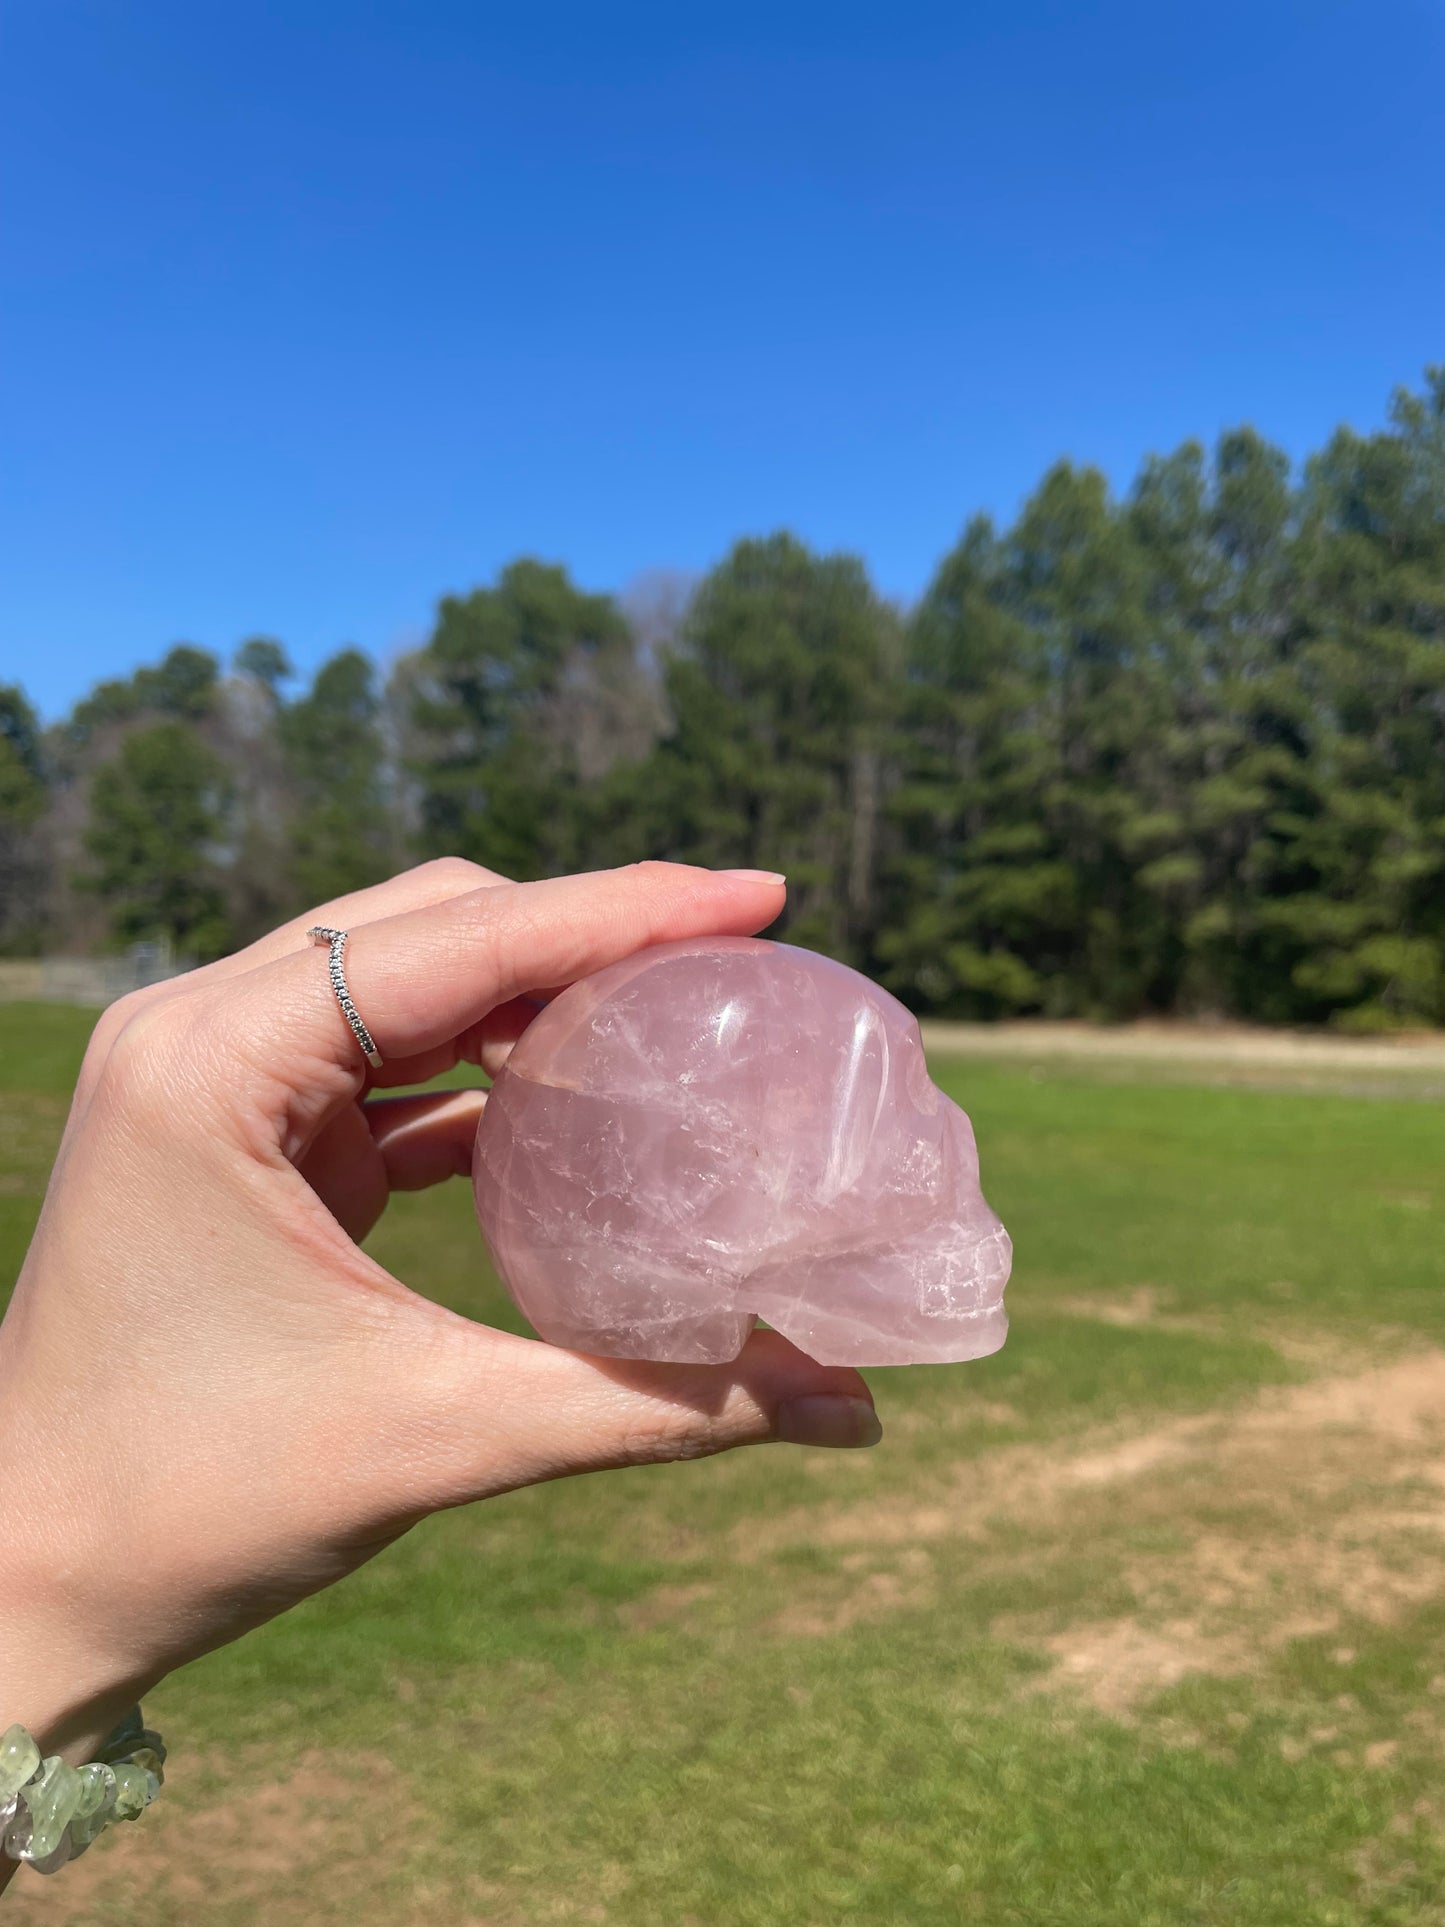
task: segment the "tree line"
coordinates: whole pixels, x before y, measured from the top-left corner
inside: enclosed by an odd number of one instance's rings
[[[0,684],[0,948],[12,954],[166,939],[184,957],[212,957],[304,906],[446,851],[525,877],[655,857],[788,872],[786,936],[863,967],[919,1011],[969,1016],[1195,1014],[1366,1028],[1445,1023],[1445,369],[1433,369],[1368,436],[1342,428],[1301,468],[1247,427],[1148,461],[1121,498],[1093,468],[1060,461],[1005,528],[976,516],[911,611],[882,598],[855,556],[815,554],[788,533],[742,541],[696,584],[659,581],[627,600],[578,588],[561,565],[519,559],[488,586],[442,600],[429,641],[382,673],[358,650],[341,650],[300,690],[281,643],[253,637],[227,662],[186,644],[127,679],[101,682],[60,723],[42,729],[19,684]]]

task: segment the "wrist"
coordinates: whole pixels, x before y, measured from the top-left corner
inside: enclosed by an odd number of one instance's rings
[[[27,1729],[44,1756],[58,1754],[74,1767],[93,1760],[104,1741],[155,1680],[140,1680],[96,1643],[78,1636],[68,1619],[63,1600],[8,1557],[9,1543],[0,1539],[0,1710],[0,1730],[16,1722]],[[0,1852],[0,1894],[18,1871],[19,1863]]]
[[[0,1460],[27,1468],[22,1485],[24,1504],[12,1503],[0,1523],[0,1730],[15,1722],[25,1726],[45,1755],[58,1753],[71,1764],[83,1763],[161,1675],[145,1676],[126,1635],[132,1631],[133,1611],[118,1577],[117,1537],[104,1492],[56,1448],[58,1441],[27,1410],[21,1393],[26,1377],[14,1368],[14,1304],[0,1331]]]
[[[0,1826],[6,1862],[30,1864],[41,1875],[51,1875],[85,1852],[112,1823],[136,1819],[157,1798],[163,1784],[166,1749],[159,1733],[145,1727],[139,1706],[126,1713],[94,1751],[97,1757],[74,1765],[57,1753],[46,1754],[34,1734],[17,1721],[0,1736]]]
[[[38,1572],[22,1553],[13,1557],[9,1537],[0,1537],[0,1722],[2,1728],[16,1721],[28,1729],[45,1755],[59,1754],[71,1764],[87,1762],[121,1719],[155,1683],[155,1677],[140,1677],[119,1651],[82,1629],[53,1574]],[[123,1614],[125,1602],[117,1597],[113,1608]]]

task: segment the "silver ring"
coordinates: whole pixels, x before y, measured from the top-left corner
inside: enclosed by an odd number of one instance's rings
[[[343,954],[348,938],[347,931],[316,925],[307,934],[316,943],[329,945],[328,969],[331,985],[342,1012],[368,1061],[375,1068],[381,1068],[383,1062],[371,1035],[352,1002],[344,973]]]

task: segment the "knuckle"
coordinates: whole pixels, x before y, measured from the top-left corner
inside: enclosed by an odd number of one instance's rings
[[[93,1082],[103,1072],[117,1041],[129,1024],[144,1011],[163,999],[167,993],[167,986],[152,986],[130,992],[108,1005],[101,1014],[92,1032],[83,1058],[81,1082]]]
[[[676,884],[681,874],[680,866],[661,859],[649,858],[627,866],[627,874],[639,884],[650,887],[665,884]]]
[[[116,1030],[100,1073],[100,1086],[110,1101],[130,1115],[148,1116],[164,1107],[174,1087],[176,1066],[183,1059],[191,1020],[177,999],[160,999],[137,1004]]]
[[[450,894],[461,894],[496,881],[492,872],[471,861],[455,855],[443,855],[429,860],[416,867],[411,874],[418,879],[434,885]]]
[[[638,1465],[695,1459],[711,1455],[721,1449],[721,1441],[705,1413],[684,1404],[662,1410],[630,1426],[624,1434],[622,1444],[626,1463]]]
[[[102,1022],[110,1022],[116,1031],[120,1029],[149,1004],[157,1000],[154,988],[140,988],[127,993],[109,1005],[103,1014]]]
[[[504,892],[500,897],[491,890],[478,891],[457,905],[451,929],[460,954],[464,954],[481,980],[509,983],[520,960],[525,959],[546,932],[546,919],[524,889]]]

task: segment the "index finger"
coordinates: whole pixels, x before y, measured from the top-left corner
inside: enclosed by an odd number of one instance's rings
[[[523,884],[497,884],[352,929],[344,957],[348,987],[383,1060],[417,1056],[462,1035],[498,1005],[537,987],[565,984],[656,943],[695,936],[752,934],[774,920],[783,906],[784,879],[771,873],[715,871],[651,861],[617,870]],[[270,1075],[327,1063],[354,1073],[359,1086],[366,1066],[330,986],[322,953],[308,947],[257,969],[226,987],[212,1020],[249,1057],[259,1044]]]

